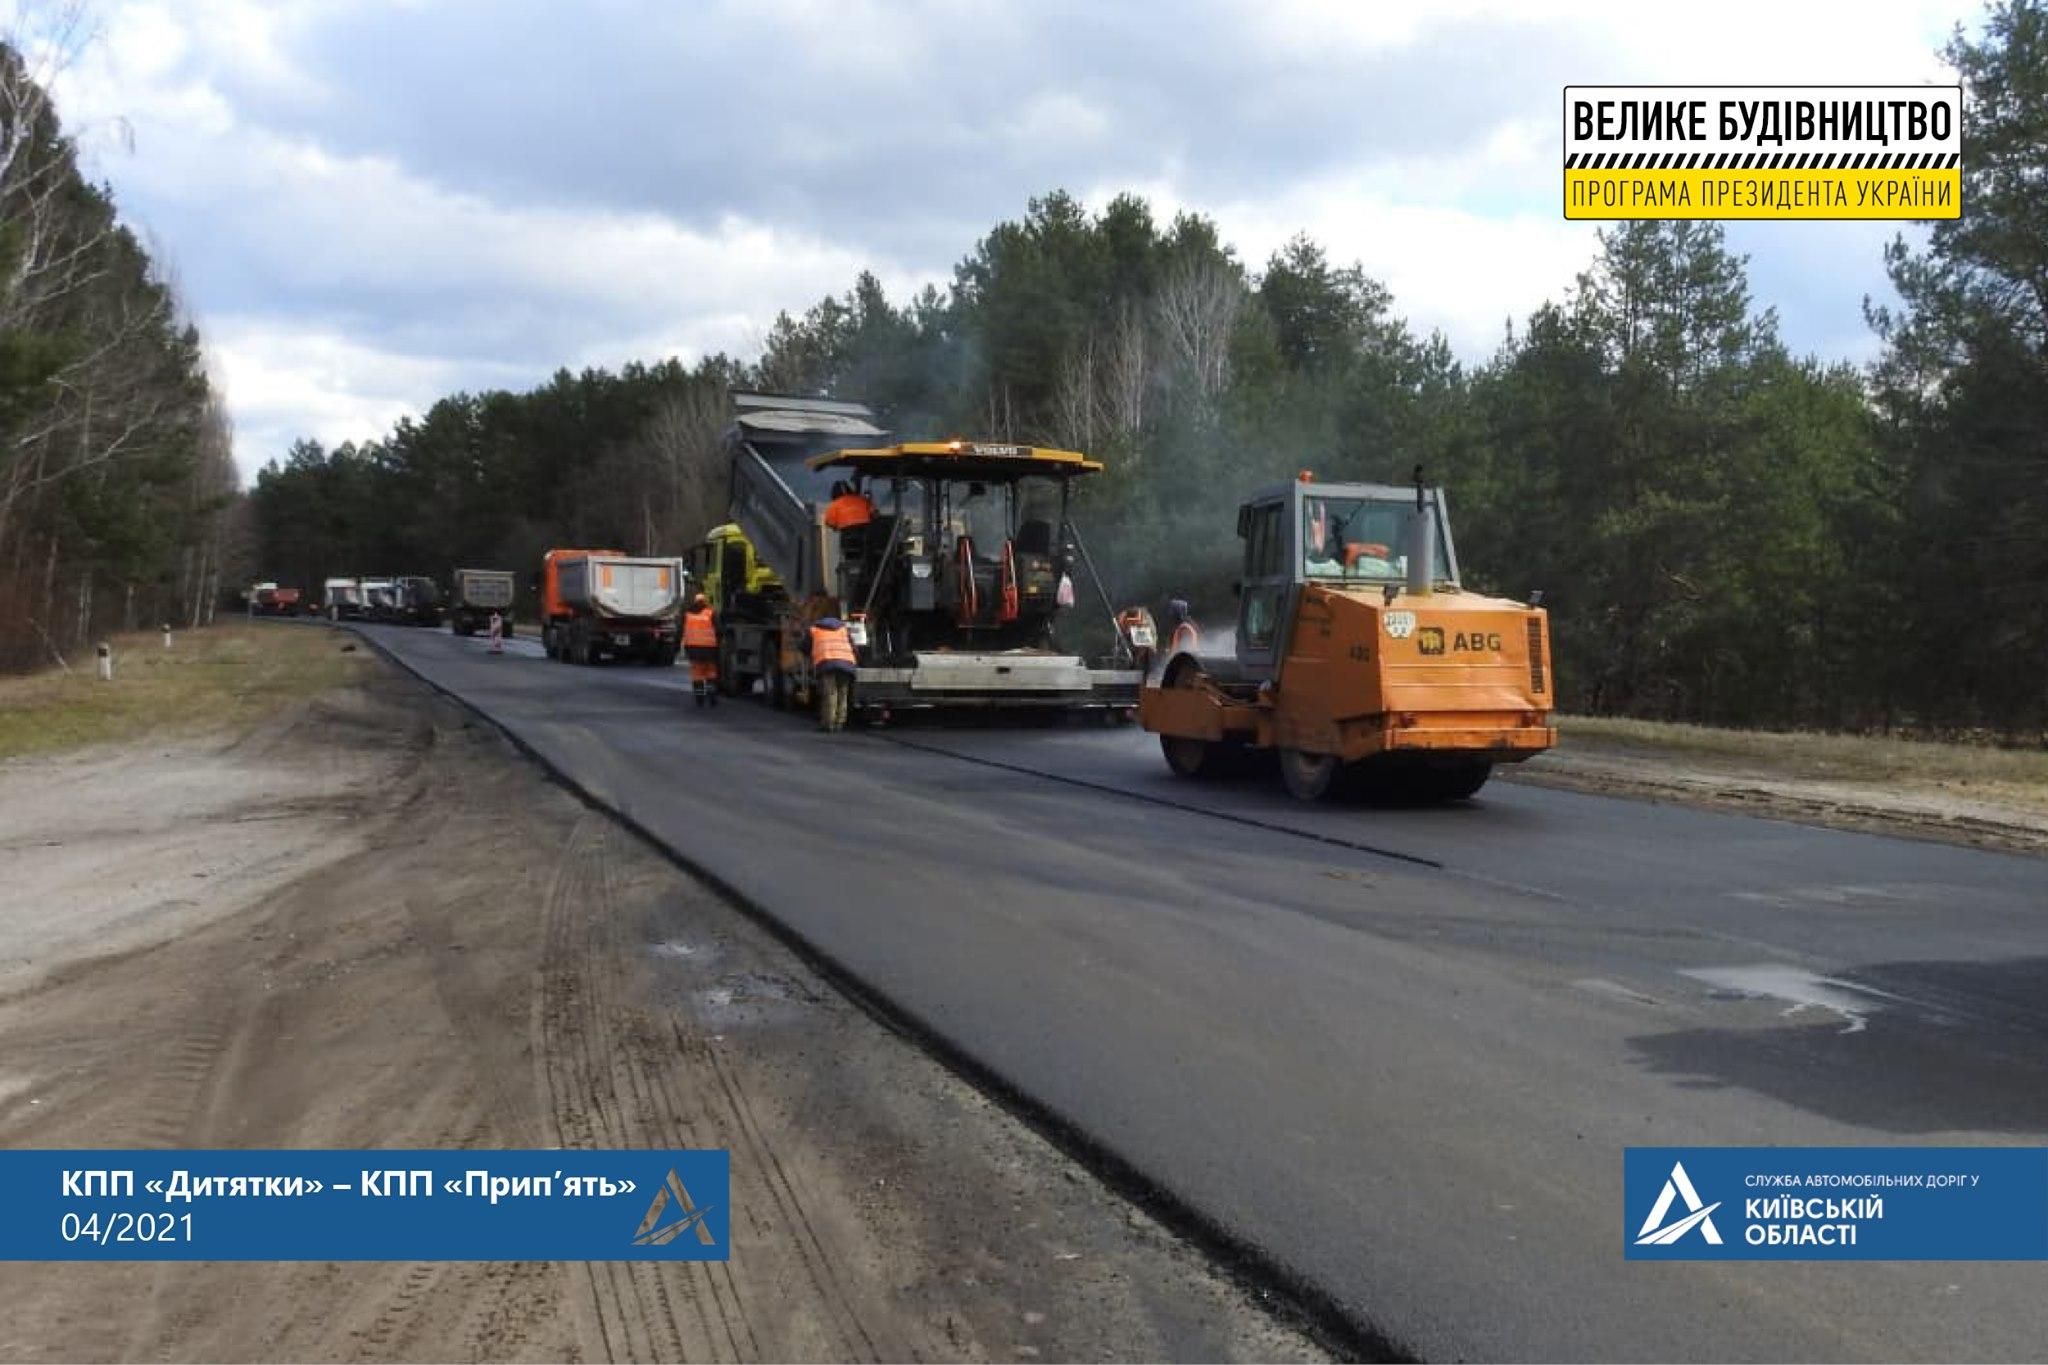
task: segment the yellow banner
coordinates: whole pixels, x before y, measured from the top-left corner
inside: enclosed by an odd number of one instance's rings
[[[1906,220],[1953,219],[1961,217],[1961,169],[1755,169],[1569,169],[1564,172],[1564,217],[1591,220],[1644,219],[1861,219]]]

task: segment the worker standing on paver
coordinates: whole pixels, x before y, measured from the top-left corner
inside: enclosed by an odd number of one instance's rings
[[[708,598],[699,592],[692,600],[691,608],[684,618],[683,642],[684,652],[689,664],[694,704],[700,708],[716,705],[719,651],[715,619]]]
[[[850,530],[867,524],[874,519],[875,505],[865,492],[855,490],[845,481],[833,483],[832,498],[825,510],[823,520],[827,528],[840,531]]]
[[[855,653],[847,627],[838,618],[829,616],[818,621],[811,629],[811,660],[818,696],[820,728],[829,732],[841,731],[846,724],[857,665]]]
[[[1185,599],[1175,598],[1168,602],[1168,616],[1172,626],[1167,653],[1168,658],[1183,652],[1192,654],[1198,652],[1199,642],[1199,631],[1191,617],[1189,604]]]

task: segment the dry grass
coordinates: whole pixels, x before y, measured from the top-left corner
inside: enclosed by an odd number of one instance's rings
[[[114,637],[115,680],[101,683],[92,653],[71,661],[71,672],[55,668],[23,677],[0,679],[0,759],[122,739],[157,730],[185,733],[247,727],[300,698],[359,680],[371,666],[367,648],[343,652],[354,636],[311,625],[236,622],[176,635],[172,650],[164,650],[158,632]]]
[[[1562,745],[1592,753],[1615,751],[1638,757],[1666,757],[1728,773],[1945,793],[1954,797],[2048,811],[2048,750],[1999,748],[1986,745],[1795,732],[1743,731],[1682,724],[1571,716],[1559,718]]]

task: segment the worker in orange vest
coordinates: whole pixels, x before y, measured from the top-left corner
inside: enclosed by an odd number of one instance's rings
[[[824,525],[830,529],[843,531],[866,525],[875,517],[875,506],[866,493],[852,489],[849,484],[842,481],[832,485],[832,498],[824,512]]]
[[[811,627],[811,661],[818,697],[820,728],[830,732],[842,730],[846,723],[857,664],[854,648],[847,628],[837,617],[826,616]]]
[[[1173,622],[1167,653],[1168,657],[1181,653],[1197,653],[1199,644],[1199,630],[1191,619],[1189,603],[1184,599],[1176,598],[1168,602],[1169,620]]]
[[[716,705],[719,651],[716,622],[707,597],[699,592],[692,599],[691,609],[684,617],[683,642],[684,653],[689,662],[692,689],[695,705],[700,708]]]

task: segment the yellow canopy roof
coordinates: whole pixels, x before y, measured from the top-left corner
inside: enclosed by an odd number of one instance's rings
[[[815,457],[807,462],[812,469],[847,468],[880,476],[893,472],[976,478],[1022,477],[1032,475],[1068,476],[1101,472],[1102,464],[1075,451],[1015,444],[958,440],[942,442],[916,442],[876,448],[847,448]]]

